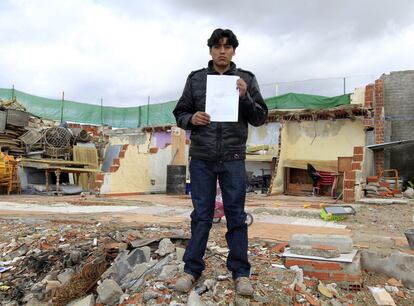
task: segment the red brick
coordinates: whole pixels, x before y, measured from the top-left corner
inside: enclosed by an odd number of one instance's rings
[[[351,167],[352,170],[361,170],[361,162],[352,162]]]
[[[125,156],[126,151],[125,150],[121,150],[119,153],[118,157],[120,158],[124,158]]]
[[[351,189],[353,189],[355,186],[355,180],[345,180],[344,183],[344,188]]]
[[[304,269],[304,275],[307,276],[316,278],[320,280],[329,280],[330,278],[330,273],[326,272],[315,272],[305,271]]]
[[[366,180],[368,182],[366,183],[374,182],[378,182],[379,178],[378,180],[378,176],[368,176]]]
[[[354,147],[354,155],[357,154],[363,154],[364,150],[364,147],[362,146],[358,146]]]
[[[122,148],[122,150],[127,150],[129,144],[124,144]]]
[[[351,171],[345,171],[345,179],[348,180],[354,180],[356,179],[356,175],[355,171],[349,170]]]
[[[362,162],[363,160],[363,155],[361,154],[355,154],[353,157],[353,161]]]
[[[120,159],[118,158],[114,158],[113,161],[113,163],[111,164],[116,165],[120,165]]]
[[[284,249],[290,244],[287,242],[282,242],[284,243],[280,243],[270,248],[270,251],[273,252],[280,253],[284,251]]]
[[[110,172],[115,172],[119,169],[119,165],[111,165],[109,171]]]
[[[149,153],[153,154],[158,152],[158,147],[153,147],[149,149]]]
[[[100,172],[96,174],[96,180],[104,180],[104,173]]]
[[[329,245],[315,244],[311,246],[313,249],[324,250],[336,250],[337,248],[337,247]]]
[[[356,201],[355,200],[355,193],[354,189],[344,189],[344,195],[343,193],[344,198],[344,202],[348,203]]]
[[[384,182],[380,181],[378,182],[381,187],[385,187],[389,189],[390,187],[390,183],[388,182]]]
[[[301,266],[305,266],[310,265],[309,262],[310,261],[300,259],[286,258],[285,265],[287,267],[296,266],[294,265]]]
[[[335,273],[331,273],[331,278],[333,281],[340,282],[349,282],[362,283],[362,276],[359,274],[356,275],[344,273],[339,273],[333,272]]]

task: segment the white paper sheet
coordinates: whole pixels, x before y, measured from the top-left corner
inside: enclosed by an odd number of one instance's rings
[[[205,112],[209,114],[211,121],[222,122],[238,122],[239,93],[236,83],[239,78],[238,76],[217,75],[207,75],[206,102],[206,107]]]

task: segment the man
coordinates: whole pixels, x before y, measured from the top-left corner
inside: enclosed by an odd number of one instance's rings
[[[173,112],[179,127],[191,131],[191,141],[189,154],[191,158],[190,165],[191,193],[194,210],[191,215],[191,238],[185,252],[183,259],[185,263],[183,276],[177,279],[175,286],[177,291],[188,292],[200,276],[205,267],[203,259],[214,214],[217,178],[221,187],[227,226],[226,238],[229,249],[227,267],[232,273],[237,293],[248,296],[253,294],[253,289],[249,279],[250,273],[250,266],[247,255],[248,249],[248,241],[246,219],[246,214],[244,210],[246,185],[245,180],[245,158],[248,123],[254,126],[260,126],[265,122],[267,115],[267,107],[262,98],[256,78],[251,72],[237,68],[232,59],[238,46],[237,36],[230,30],[216,29],[212,34],[207,43],[212,60],[208,63],[208,67],[193,72],[188,76],[183,93]],[[207,75],[235,75],[240,77],[235,85],[238,89],[239,93],[238,122],[213,122],[205,111]]]

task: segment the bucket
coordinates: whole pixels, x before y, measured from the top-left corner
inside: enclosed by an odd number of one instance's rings
[[[172,195],[182,195],[186,194],[186,166],[178,165],[167,165],[167,180],[166,193]]]
[[[414,250],[414,229],[408,229],[405,233],[406,238],[408,242],[409,246],[411,250]]]

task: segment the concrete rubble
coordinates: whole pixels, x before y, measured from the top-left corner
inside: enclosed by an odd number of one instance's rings
[[[174,291],[174,280],[183,270],[182,258],[188,239],[189,225],[179,225],[181,237],[176,235],[178,228],[155,225],[115,230],[110,226],[87,223],[76,225],[39,221],[21,222],[17,220],[0,220],[0,226],[3,232],[9,232],[0,241],[0,267],[4,267],[0,280],[0,296],[2,305],[44,305],[48,304],[80,306],[99,305],[303,305],[345,305],[354,304],[375,305],[375,298],[365,286],[344,288],[344,279],[320,279],[317,269],[326,269],[333,276],[339,268],[341,273],[357,275],[366,286],[384,288],[397,304],[413,300],[414,292],[406,287],[404,275],[389,271],[411,263],[402,257],[398,265],[388,267],[373,256],[362,252],[362,266],[359,252],[354,263],[347,264],[332,262],[328,255],[325,262],[311,260],[308,267],[306,260],[283,258],[282,254],[288,243],[255,239],[250,241],[249,252],[252,264],[251,278],[256,292],[250,299],[236,294],[231,276],[226,267],[227,248],[224,236],[225,225],[213,228],[206,255],[206,271],[189,294],[180,294]],[[311,245],[322,242],[336,250],[348,251],[353,245],[349,237],[328,237],[299,235],[292,238],[291,246],[304,239]],[[386,273],[393,274],[396,278],[371,278],[360,266],[371,267],[365,263],[365,255],[378,261],[375,265],[383,265]],[[12,227],[18,235],[11,233]]]

